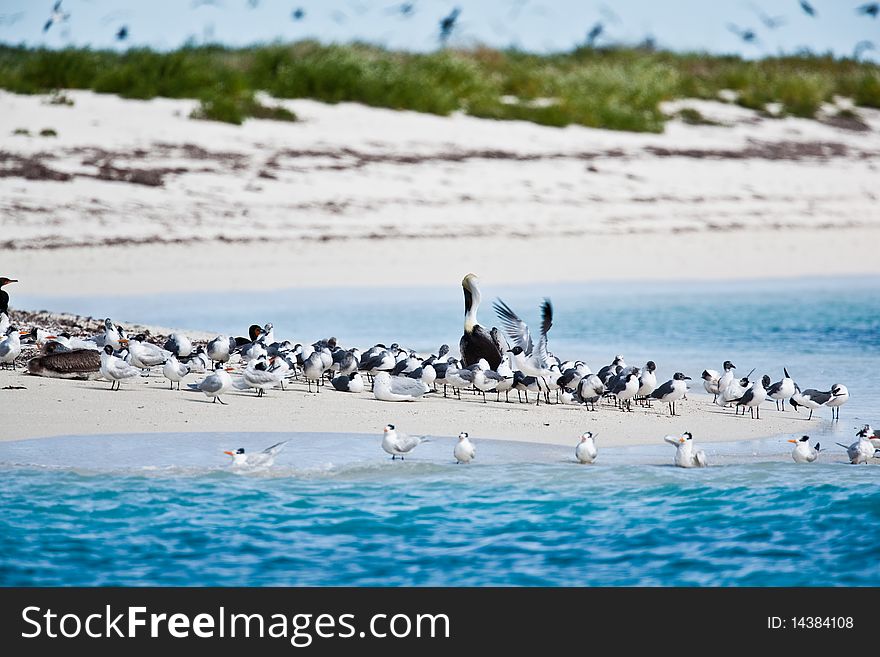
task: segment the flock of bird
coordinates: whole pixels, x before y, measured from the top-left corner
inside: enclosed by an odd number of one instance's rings
[[[437,18],[437,37],[441,45],[445,45],[459,28],[462,7],[455,7]],[[621,23],[620,19],[610,7],[601,4],[600,11],[603,18],[593,24],[587,33],[584,42],[587,47],[594,47],[601,36],[607,33],[606,23]],[[72,14],[63,8],[63,0],[56,0],[43,28],[44,34],[53,27],[67,24]],[[770,16],[759,6],[752,3],[751,8],[758,20],[768,30],[773,31],[785,26],[786,16]],[[756,45],[761,42],[757,28],[727,23],[727,29],[747,44]],[[403,2],[384,7],[384,13],[407,19],[413,17],[417,10],[417,2]],[[874,19],[880,16],[880,2],[867,2],[853,8],[857,14]],[[530,0],[511,0],[507,20],[515,20]],[[808,0],[796,0],[802,13],[811,18],[818,19],[820,14]],[[304,7],[296,6],[290,12],[290,20],[297,23],[305,21],[308,14]],[[865,51],[875,49],[873,42],[862,40],[855,45],[854,56],[857,60]],[[338,8],[331,11],[330,16],[335,23],[345,23],[351,16]],[[220,0],[192,0],[191,5],[193,9],[206,6],[222,7]],[[361,17],[370,9],[365,3],[351,2],[350,9]],[[117,41],[126,41],[129,35],[129,25],[121,25],[114,34]],[[23,12],[3,17],[3,22],[11,23],[21,19]],[[260,0],[247,0],[247,8],[254,10],[259,8]],[[537,3],[533,3],[535,11],[541,13],[544,9]],[[653,37],[648,37],[644,43],[653,44]]]
[[[387,347],[381,343],[363,351],[357,348],[344,349],[333,336],[308,345],[276,339],[272,323],[250,326],[247,337],[219,335],[199,346],[182,333],[171,333],[162,345],[151,343],[143,332],[130,337],[123,327],[106,318],[101,333],[80,338],[65,332],[55,335],[37,326],[25,331],[11,325],[8,313],[9,295],[1,288],[17,280],[0,276],[0,359],[0,366],[14,368],[24,340],[38,346],[41,352],[27,362],[29,374],[59,378],[104,378],[118,391],[123,382],[149,374],[153,368],[159,369],[172,390],[191,374],[204,374],[200,381],[186,384],[188,389],[205,394],[213,403],[226,404],[222,397],[233,391],[254,390],[258,398],[294,379],[304,380],[310,393],[329,384],[336,391],[361,394],[369,387],[377,401],[412,402],[431,392],[460,399],[463,391],[469,390],[488,404],[487,393],[495,393],[495,402],[510,402],[510,392],[516,392],[519,402],[529,403],[529,392],[534,393],[535,405],[555,403],[581,405],[594,412],[600,400],[624,412],[632,412],[634,403],[649,409],[654,401],[666,403],[669,415],[676,415],[676,403],[687,398],[689,376],[677,371],[668,381],[658,384],[656,363],[648,361],[643,368],[627,366],[621,354],[594,373],[583,360],[560,360],[550,352],[548,337],[553,324],[553,306],[548,298],[541,305],[541,323],[536,337],[515,311],[500,298],[492,304],[501,325],[487,330],[477,320],[482,297],[477,277],[469,273],[462,281],[464,320],[457,358],[446,344],[427,358],[395,343]],[[725,361],[720,372],[706,368],[702,374],[703,385],[715,404],[760,419],[760,404],[773,399],[778,409],[805,407],[811,416],[818,407],[831,407],[833,421],[839,419],[840,408],[850,399],[846,386],[834,383],[828,391],[801,388],[783,367],[784,378],[774,383],[767,374],[760,378],[736,377],[734,363]],[[666,439],[677,446],[676,463],[685,467],[705,466],[705,454],[692,449],[692,435],[688,433]],[[399,435],[389,424],[383,446],[396,459],[414,449],[421,441]],[[597,458],[593,434],[586,433],[577,447],[577,459],[587,464]],[[456,460],[467,463],[476,453],[465,432],[456,448]],[[814,460],[819,451],[802,438],[795,448],[796,459]],[[856,445],[847,448],[854,463],[866,452]]]

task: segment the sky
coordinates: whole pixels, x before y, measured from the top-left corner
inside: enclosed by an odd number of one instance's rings
[[[57,48],[70,45],[122,49],[135,46],[167,50],[191,41],[195,43],[214,42],[232,45],[315,39],[325,42],[367,41],[398,49],[422,51],[439,47],[439,20],[457,7],[461,10],[450,44],[457,46],[483,44],[500,47],[513,46],[535,52],[564,51],[583,43],[592,26],[601,21],[604,29],[595,44],[638,43],[650,36],[660,48],[739,54],[749,58],[804,50],[851,57],[857,42],[870,41],[877,47],[863,52],[862,58],[880,61],[880,19],[855,13],[870,0],[808,0],[817,13],[813,18],[804,13],[797,0],[664,0],[608,0],[602,1],[543,0],[379,0],[63,0],[62,9],[70,18],[44,32],[43,27],[52,12],[54,0],[0,0],[0,42]],[[746,44],[734,31],[754,30],[757,40]],[[772,30],[761,20],[779,17],[785,22]],[[123,25],[128,28],[128,40],[118,41],[114,36]],[[293,21],[292,12],[301,8],[304,17]],[[405,4],[413,5],[408,16],[401,11]]]

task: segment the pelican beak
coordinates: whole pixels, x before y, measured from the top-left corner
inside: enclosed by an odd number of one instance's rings
[[[795,444],[797,444],[798,441],[794,439],[788,439],[787,442]]]

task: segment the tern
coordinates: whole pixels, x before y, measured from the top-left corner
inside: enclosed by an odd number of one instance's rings
[[[22,348],[20,340],[21,338],[21,333],[15,326],[10,326],[6,331],[6,336],[0,342],[0,364],[4,366],[4,370],[8,364],[15,370],[15,362],[21,353]]]
[[[111,381],[111,390],[120,388],[122,380],[139,377],[140,371],[119,357],[114,355],[113,348],[108,343],[101,354],[101,360],[100,373],[106,379]]]
[[[138,334],[129,341],[128,347],[131,365],[141,369],[148,369],[154,366],[164,364],[167,359],[171,356],[171,353],[151,343],[147,342],[145,334]]]
[[[412,436],[397,432],[394,424],[387,424],[383,430],[383,436],[381,445],[383,450],[391,455],[393,461],[399,457],[402,461],[405,455],[409,454],[418,446],[424,442],[429,442],[426,437]]]
[[[212,403],[219,402],[222,406],[227,404],[219,397],[232,389],[233,385],[232,379],[229,373],[231,368],[227,369],[220,363],[216,363],[213,373],[207,376],[200,382],[196,384],[188,384],[189,389],[202,391],[207,397],[213,397]]]
[[[222,452],[231,457],[233,467],[269,467],[273,465],[277,455],[290,440],[286,440],[272,445],[257,453],[247,454],[244,448],[239,448],[233,451],[229,450]]]
[[[270,370],[265,357],[250,362],[242,374],[242,379],[247,388],[256,388],[258,397],[262,397],[266,390],[274,388],[281,382],[285,372],[284,368],[278,368]]]
[[[867,464],[876,452],[871,440],[874,436],[873,428],[869,425],[865,425],[857,434],[858,440],[848,446],[841,443],[836,443],[846,450],[851,464]]]
[[[584,464],[593,464],[597,458],[598,452],[597,447],[595,442],[596,436],[593,432],[587,431],[581,435],[580,441],[576,444],[575,454],[579,463]]]
[[[686,468],[703,467],[707,467],[708,464],[705,452],[702,450],[694,451],[693,447],[692,434],[689,432],[685,432],[679,436],[665,436],[664,440],[668,443],[676,446],[676,453],[674,459],[674,464],[678,467]]]
[[[176,356],[171,355],[163,366],[163,376],[170,381],[170,389],[174,390],[174,384],[176,381],[178,390],[180,389],[180,381],[188,375],[190,370],[188,365],[179,362]]]
[[[812,463],[816,461],[818,457],[820,449],[820,443],[816,443],[814,448],[809,443],[809,436],[805,435],[798,440],[789,438],[788,442],[793,443],[795,447],[790,454],[795,463]]]
[[[476,448],[470,440],[468,432],[461,432],[458,437],[458,441],[454,448],[453,453],[457,463],[462,463],[467,464],[475,458],[476,454]]]
[[[392,377],[386,372],[381,372],[374,377],[373,395],[376,399],[382,401],[391,401],[395,402],[412,401],[429,392],[430,388],[423,382],[419,380],[397,377]]]

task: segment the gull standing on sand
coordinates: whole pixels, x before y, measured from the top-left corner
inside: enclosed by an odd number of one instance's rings
[[[6,337],[0,340],[0,364],[4,366],[4,370],[8,364],[15,370],[15,362],[21,353],[22,348],[20,340],[21,338],[21,333],[16,327],[10,326],[6,331]]]
[[[111,381],[111,390],[120,388],[122,380],[139,377],[140,371],[122,359],[114,355],[112,346],[106,344],[101,355],[101,360],[100,373],[106,379]]]
[[[268,467],[272,466],[277,455],[290,440],[286,440],[272,445],[257,453],[247,454],[244,448],[239,448],[233,451],[229,450],[223,452],[231,457],[233,467]]]
[[[458,437],[458,441],[454,448],[454,456],[457,463],[462,463],[467,464],[475,458],[476,452],[475,447],[469,438],[469,434],[466,432],[461,432]]]
[[[624,375],[620,375],[624,378],[616,379],[609,378],[609,384],[614,380],[613,386],[610,391],[618,401],[622,411],[632,411],[631,403],[637,394],[640,386],[639,379],[640,372],[637,368]]]
[[[196,384],[188,384],[188,389],[201,391],[208,397],[213,397],[212,403],[219,402],[222,406],[227,404],[220,399],[220,395],[227,393],[232,389],[233,385],[232,379],[227,369],[221,363],[217,363],[212,374],[208,375],[200,382]]]
[[[174,390],[174,383],[177,382],[177,389],[180,390],[180,381],[190,372],[189,368],[186,364],[180,363],[175,355],[171,355],[163,366],[163,376],[170,381],[170,389]]]
[[[596,436],[593,432],[587,431],[581,435],[580,440],[576,446],[575,453],[577,460],[582,464],[593,464],[597,458],[598,452],[595,440]]]
[[[608,379],[615,376],[626,367],[623,355],[616,355],[611,364],[604,366],[598,371],[597,375],[603,384],[607,383]]]
[[[795,391],[795,384],[784,366],[784,378],[778,382],[771,384],[767,390],[767,397],[776,401],[776,410],[780,410],[780,401],[784,412],[785,408],[785,400],[790,399]]]
[[[760,405],[766,398],[766,390],[764,386],[764,379],[753,382],[740,399],[736,400],[736,407],[749,407],[750,415],[753,419],[760,419],[759,409]],[[770,377],[765,377],[768,382]],[[746,412],[743,409],[743,415]]]
[[[376,400],[385,401],[399,402],[406,401],[413,401],[430,391],[430,388],[420,380],[397,377],[392,377],[386,372],[380,372],[374,377],[373,393]]]
[[[405,455],[411,452],[422,443],[428,441],[426,437],[412,436],[397,432],[393,424],[387,424],[383,430],[383,437],[381,445],[383,450],[391,455],[393,461],[399,457],[402,461]]]
[[[639,374],[639,387],[636,395],[636,399],[643,399],[647,401],[650,394],[657,388],[656,365],[654,362],[649,360]]]
[[[848,446],[841,443],[836,443],[845,449],[851,464],[867,464],[874,455],[875,449],[871,441],[874,435],[871,425],[865,425],[857,434],[858,440]]]
[[[680,372],[676,372],[671,380],[666,382],[653,391],[649,397],[667,403],[671,415],[676,415],[675,410],[675,402],[684,398],[687,392],[687,384],[684,382],[692,379]]]
[[[713,403],[716,403],[719,395],[727,388],[734,379],[734,371],[736,367],[731,361],[727,360],[723,364],[723,374],[719,374],[717,371],[708,369],[703,372],[702,377],[704,381],[704,387],[707,392],[714,395]]]
[[[689,432],[685,432],[679,436],[665,436],[664,440],[668,443],[676,446],[676,453],[674,459],[674,464],[678,467],[686,468],[703,467],[707,467],[708,464],[705,452],[702,450],[694,451],[693,447],[692,434]]]
[[[500,364],[503,357],[503,346],[500,341],[497,330],[488,331],[477,322],[477,312],[481,299],[477,276],[471,273],[466,275],[462,281],[465,308],[464,331],[460,341],[460,349],[463,366],[475,365],[482,357],[488,362],[491,369],[496,369]]]
[[[206,348],[206,352],[209,359],[214,363],[225,363],[229,361],[231,355],[237,347],[236,339],[223,335],[219,335],[208,342]]]
[[[826,404],[832,397],[831,391],[824,392],[813,389],[800,390],[798,385],[795,382],[795,392],[789,400],[791,406],[797,410],[800,406],[810,409],[808,420],[811,420],[813,411]]]
[[[167,359],[171,356],[171,353],[151,343],[147,342],[145,334],[138,334],[129,341],[128,347],[131,365],[141,369],[148,369],[154,366],[164,364]]]
[[[832,408],[832,420],[839,420],[839,415],[840,407],[849,400],[849,396],[848,389],[843,384],[834,384],[831,389],[832,398],[826,402],[826,406]]]
[[[820,449],[820,443],[816,443],[814,448],[809,443],[809,436],[805,435],[798,440],[790,439],[787,441],[796,445],[792,451],[791,455],[795,463],[801,464],[806,463],[812,463],[816,461],[818,457]]]

